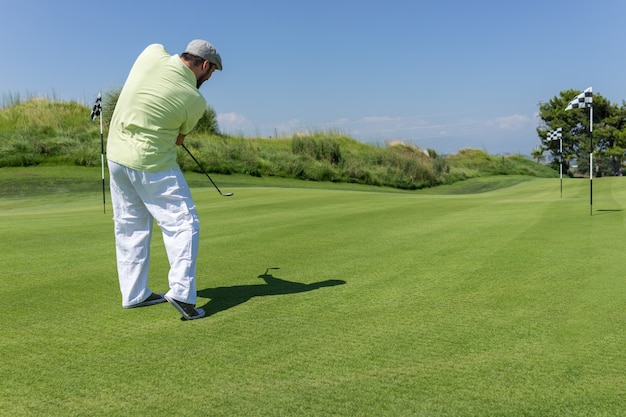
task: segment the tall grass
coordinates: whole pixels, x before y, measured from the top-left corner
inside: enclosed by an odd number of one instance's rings
[[[214,172],[230,174],[241,173],[257,176],[276,176],[315,181],[348,182],[371,185],[388,186],[405,189],[416,189],[443,183],[449,168],[444,158],[437,156],[433,158],[416,147],[407,145],[391,145],[384,148],[361,144],[346,136],[329,136],[325,133],[319,132],[305,135],[295,135],[291,138],[279,139],[251,139],[227,137],[211,138],[192,136],[188,141],[193,153],[197,153],[206,164],[204,168]],[[186,161],[184,152],[180,152],[181,163],[187,169],[197,169],[190,161]]]
[[[99,125],[90,122],[88,108],[81,104],[74,102],[53,102],[41,99],[31,99],[0,110],[0,166],[24,166],[35,165],[46,162],[51,163],[68,163],[80,165],[91,165],[96,163],[100,149],[97,145],[99,138]]]
[[[186,143],[207,171],[226,174],[244,174],[258,177],[273,176],[313,181],[343,182],[392,187],[410,190],[419,189],[485,175],[529,175],[545,177],[557,176],[555,171],[520,156],[494,157],[481,151],[467,150],[448,157],[439,155],[433,150],[426,150],[397,141],[381,147],[361,143],[340,132],[309,132],[282,138],[246,138],[219,134],[212,109],[208,109],[202,125],[189,135]],[[74,102],[54,102],[38,99],[32,99],[0,109],[0,166],[25,166],[43,164],[70,164],[84,166],[93,166],[100,164],[100,145],[99,124],[88,119],[90,108]],[[103,113],[105,126],[111,116],[119,91],[115,90],[105,94]],[[182,169],[200,171],[184,151],[179,151],[178,159]]]

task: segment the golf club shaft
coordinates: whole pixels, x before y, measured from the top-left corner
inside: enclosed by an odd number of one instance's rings
[[[196,163],[202,171],[207,177],[216,189],[220,194],[220,195],[225,196],[218,187],[212,179],[208,173],[202,166],[199,161],[198,161],[184,144],[180,144],[183,148],[191,157]],[[232,196],[232,193],[227,194]]]

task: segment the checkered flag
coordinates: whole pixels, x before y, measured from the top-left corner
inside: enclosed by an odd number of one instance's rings
[[[583,108],[592,107],[592,87],[589,87],[582,93],[578,95],[571,101],[569,103],[565,110],[569,110],[577,108]]]
[[[95,102],[92,110],[90,116],[92,120],[94,120],[100,115],[102,110],[101,103],[101,93],[98,93],[98,95]]]
[[[559,128],[555,130],[550,130],[547,135],[547,140],[550,141],[557,140],[562,138],[562,128]]]

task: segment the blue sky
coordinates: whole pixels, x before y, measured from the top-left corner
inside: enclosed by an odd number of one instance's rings
[[[623,50],[626,3],[622,0],[532,0],[518,1],[472,0],[392,0],[372,2],[346,0],[286,1],[245,0],[166,2],[119,0],[96,2],[61,0],[56,1],[0,0],[0,97],[41,95],[91,104],[98,92],[121,86],[136,56],[150,43],[162,43],[172,54],[182,52],[190,39],[203,38],[212,42],[221,53],[225,67],[200,89],[218,115],[219,126],[225,133],[270,136],[310,131],[339,130],[359,140],[379,144],[396,139],[442,153],[454,153],[466,146],[494,154],[505,152],[529,154],[538,144],[536,132],[538,104],[568,89],[584,90],[587,86],[618,105],[626,98],[626,55]]]

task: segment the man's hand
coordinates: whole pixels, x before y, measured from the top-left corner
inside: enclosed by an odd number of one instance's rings
[[[179,134],[176,141],[176,145],[178,146],[182,145],[186,136],[187,135]]]

